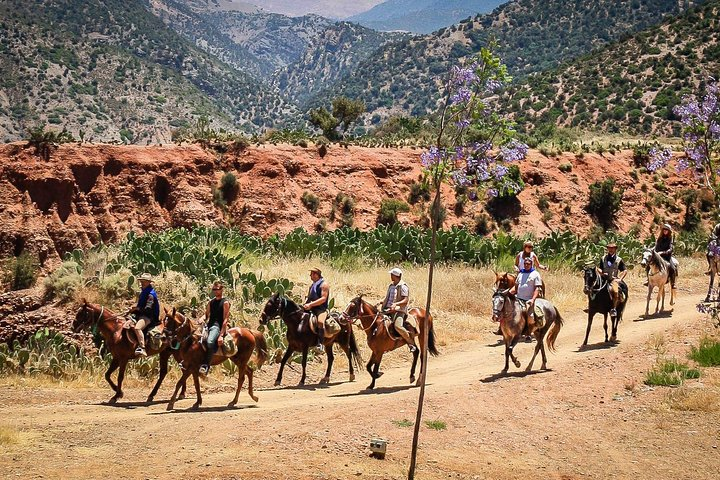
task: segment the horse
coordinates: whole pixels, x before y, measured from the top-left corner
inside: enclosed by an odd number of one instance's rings
[[[192,405],[191,410],[197,410],[202,403],[199,380],[199,373],[200,367],[205,361],[206,352],[203,348],[200,339],[195,336],[196,327],[191,320],[173,308],[171,312],[165,309],[165,327],[171,343],[171,348],[176,351],[183,373],[167,406],[168,411],[173,410],[179,389],[185,384],[188,377],[192,374],[196,391],[196,402]],[[211,364],[216,366],[229,358],[238,368],[238,381],[234,399],[227,406],[233,407],[238,401],[240,391],[245,377],[248,376],[248,392],[251,398],[257,403],[258,397],[253,394],[253,369],[248,367],[248,363],[252,356],[253,351],[257,351],[256,363],[258,369],[267,361],[267,346],[264,336],[261,332],[239,327],[228,328],[227,333],[231,335],[237,347],[236,353],[229,357],[219,354],[213,356]]]
[[[555,351],[555,343],[560,330],[563,325],[563,320],[558,310],[550,301],[540,298],[535,299],[535,306],[542,308],[545,319],[545,323],[542,328],[528,328],[527,315],[514,295],[510,294],[507,290],[499,290],[494,293],[492,298],[493,306],[492,320],[500,322],[505,344],[505,366],[501,374],[506,374],[509,368],[509,359],[512,358],[514,365],[519,369],[520,363],[513,353],[513,349],[522,336],[526,334],[534,334],[537,341],[533,356],[525,371],[529,372],[539,351],[542,355],[542,371],[547,369],[547,360],[544,345],[544,337],[549,331],[547,342],[550,351]]]
[[[506,272],[502,274],[497,272],[493,271],[496,277],[495,284],[495,291],[510,290],[516,284],[517,274]],[[543,279],[539,294],[539,298],[545,298],[546,287]]]
[[[392,335],[388,330],[387,323],[383,321],[383,315],[373,306],[362,299],[361,295],[351,300],[343,313],[343,317],[350,319],[359,319],[363,330],[367,335],[367,342],[372,352],[371,357],[365,367],[373,379],[367,389],[373,389],[376,381],[382,374],[379,369],[383,354],[406,344],[401,337]],[[420,347],[413,352],[413,360],[410,373],[410,383],[415,383],[415,371],[418,358],[425,347],[424,342],[423,330],[426,317],[425,309],[414,307],[408,310],[408,316],[413,316],[417,319],[418,331],[411,326],[409,329],[412,334],[414,330],[418,335]],[[427,315],[428,329],[428,352],[434,356],[440,355],[436,347],[436,341],[433,326],[433,320],[431,315]],[[421,372],[427,366],[421,365]]]
[[[720,248],[715,240],[712,240],[708,246],[707,258],[709,265],[710,275],[710,279],[708,291],[707,295],[704,301],[710,303],[712,294],[715,277],[720,273]]]
[[[311,329],[309,323],[309,315],[298,305],[286,296],[274,293],[266,303],[261,314],[260,323],[265,326],[271,319],[280,317],[285,323],[287,327],[286,337],[289,344],[282,358],[276,380],[275,386],[281,385],[284,366],[289,359],[293,352],[302,352],[302,374],[299,385],[304,385],[306,378],[306,367],[308,351],[310,347],[317,345],[318,337]],[[325,376],[320,380],[319,384],[328,384],[334,360],[333,345],[337,344],[346,354],[349,366],[349,381],[355,381],[353,362],[360,368],[361,359],[351,322],[342,322],[339,318],[341,330],[332,336],[326,336],[323,342],[328,360]]]
[[[652,294],[653,288],[658,287],[658,293],[655,313],[658,313],[658,307],[662,301],[661,311],[664,311],[665,291],[665,285],[670,282],[671,288],[671,295],[670,306],[674,305],[674,301],[676,288],[675,285],[677,274],[676,270],[671,267],[670,263],[663,258],[653,249],[645,249],[641,263],[646,269],[648,280],[648,290],[645,316],[648,316],[650,299]]]
[[[583,291],[588,297],[588,321],[585,339],[582,345],[587,345],[593,319],[596,313],[600,313],[604,315],[604,320],[605,342],[617,342],[617,329],[622,317],[628,298],[626,289],[624,298],[622,298],[616,310],[616,315],[611,317],[611,324],[612,330],[610,338],[608,340],[608,315],[613,307],[612,300],[607,281],[603,280],[602,276],[596,267],[587,267],[583,270],[584,280],[584,286]]]
[[[77,333],[85,329],[90,328],[100,333],[103,338],[106,349],[110,352],[112,359],[109,367],[105,374],[105,378],[115,394],[107,403],[114,404],[123,396],[122,385],[128,361],[139,357],[135,354],[136,342],[135,333],[124,327],[126,320],[124,316],[115,314],[110,310],[96,304],[91,304],[83,299],[83,304],[78,311],[73,322],[72,330]],[[153,389],[147,398],[147,403],[152,402],[168,371],[168,362],[172,352],[168,347],[169,341],[164,338],[160,348],[156,351],[148,346],[146,350],[148,356],[160,354],[160,366],[159,377]],[[118,369],[117,384],[113,383],[111,376],[114,371]],[[185,396],[185,387],[183,383],[181,396]]]

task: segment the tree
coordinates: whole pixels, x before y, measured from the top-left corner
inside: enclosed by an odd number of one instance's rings
[[[469,198],[476,199],[485,196],[494,197],[500,193],[490,185],[500,180],[510,190],[519,191],[520,185],[512,186],[507,183],[508,164],[523,159],[527,154],[528,146],[514,139],[513,125],[501,112],[501,98],[495,93],[511,80],[506,67],[493,52],[496,46],[494,41],[466,64],[452,67],[443,88],[436,142],[420,157],[434,195],[431,212],[441,211],[441,186],[445,181],[466,188]],[[408,479],[414,479],[420,425],[424,400],[427,368],[427,348],[422,353],[422,369],[420,375],[420,388]],[[441,219],[439,215],[431,215],[431,238],[425,323],[430,313],[432,296],[437,234]],[[426,323],[423,329],[424,345],[427,345],[428,327]]]
[[[324,136],[331,140],[337,139],[336,129],[339,123],[337,119],[328,111],[323,107],[319,108],[314,110],[310,110],[309,114],[310,116],[310,123],[314,126],[322,130]]]
[[[353,100],[346,97],[338,97],[332,101],[332,113],[323,107],[309,111],[310,119],[310,123],[314,126],[322,130],[324,136],[331,140],[335,140],[341,138],[336,129],[341,128],[343,138],[349,129],[367,109],[363,101]]]

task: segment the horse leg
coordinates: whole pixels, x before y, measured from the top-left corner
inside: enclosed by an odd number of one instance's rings
[[[115,403],[119,399],[123,397],[124,395],[122,391],[122,386],[128,361],[128,359],[123,360],[125,361],[120,361],[117,383],[117,389],[116,394],[110,401],[110,403]]]
[[[202,403],[202,399],[200,389],[199,374],[196,370],[192,372],[197,397],[196,402],[191,406],[190,410],[198,410]]]
[[[353,366],[352,355],[349,346],[343,343],[340,345],[347,357],[349,366],[349,381],[351,382],[355,380],[354,368]]]
[[[410,383],[415,383],[416,380],[415,375],[415,371],[418,359],[419,356],[420,358],[420,350],[416,348],[413,352],[413,360],[410,373]],[[423,368],[421,364],[421,373]]]
[[[583,343],[582,346],[586,346],[588,342],[590,332],[595,312],[593,312],[592,308],[589,308],[588,319],[587,327],[586,331],[586,335]]]
[[[293,352],[290,347],[289,345],[281,361],[278,373],[276,380],[274,384],[276,386],[280,386],[281,384],[282,376],[284,367],[286,363],[292,354]]]
[[[113,357],[110,365],[108,369],[105,374],[105,378],[111,387],[113,391],[117,393],[118,390],[117,385],[114,384],[111,378],[112,373],[117,369],[119,365],[119,361]]]
[[[380,363],[382,358],[382,354],[381,354],[377,357],[377,361],[375,362],[372,374],[372,379],[371,383],[368,387],[368,389],[374,389],[376,379],[380,377],[382,375],[380,374],[379,373]]]
[[[253,381],[254,373],[253,369],[250,368],[246,366],[246,374],[248,378],[248,392],[251,398],[256,402],[258,402],[258,398],[255,394],[254,396],[253,385]]]
[[[165,348],[160,354],[160,368],[159,377],[153,389],[147,398],[146,402],[152,402],[166,375],[168,370],[168,365],[170,354]]]
[[[538,352],[542,350],[543,354],[543,365],[542,369],[545,369],[546,362],[545,357],[543,346],[544,338],[552,322],[547,324],[544,328],[535,331],[534,333],[536,340],[536,346],[532,357],[528,365],[525,370],[526,372],[530,372],[532,368],[533,364]]]
[[[306,345],[303,350],[302,355],[302,375],[300,380],[299,385],[305,385],[306,375],[306,368],[308,352],[309,347]]]
[[[544,346],[544,339],[545,335],[549,330],[550,324],[549,324],[546,329],[543,333],[542,338],[538,340],[538,343],[540,347],[541,357],[542,355],[542,361],[541,370],[547,370],[547,358]]]
[[[605,334],[605,343],[609,342],[608,341],[608,322],[607,324],[608,317],[608,313],[604,313],[604,322],[603,326]],[[611,317],[611,323],[612,321],[612,315]]]
[[[659,311],[660,299],[662,294],[664,294],[664,286],[659,286],[658,289],[658,293],[656,299],[656,308],[655,313],[656,315]]]
[[[178,393],[180,389],[185,387],[186,381],[190,374],[190,370],[185,370],[182,375],[180,379],[177,383],[174,391],[167,405],[166,410],[170,411],[174,409],[174,403],[176,402]]]
[[[715,276],[715,272],[713,268],[711,266],[710,271],[710,281],[708,290],[706,298],[705,297],[705,302],[709,302],[711,301],[711,297],[714,281]]]
[[[514,355],[513,350],[517,343],[520,339],[521,336],[518,334],[513,339],[509,348],[509,353],[510,357],[514,364],[516,368],[520,368],[521,364]]]
[[[332,367],[334,360],[334,355],[332,345],[331,343],[330,345],[326,347],[327,363],[328,363],[325,375],[319,382],[321,384],[327,384],[329,383]]]
[[[617,329],[620,321],[621,319],[621,315],[619,311],[617,315],[611,319],[612,327],[612,334],[610,338],[610,342],[616,343],[617,341]],[[622,306],[623,310],[624,310],[624,305]]]
[[[652,291],[653,288],[652,285],[648,284],[648,290],[646,306],[645,317],[648,317],[649,315],[649,303],[651,299]]]

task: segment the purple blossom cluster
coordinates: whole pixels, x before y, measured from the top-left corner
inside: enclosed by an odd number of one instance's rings
[[[525,144],[516,140],[512,140],[507,144],[501,147],[501,154],[504,161],[509,162],[513,162],[521,160],[525,158],[528,152],[529,147]]]
[[[469,103],[472,97],[472,93],[470,89],[466,87],[460,87],[457,91],[451,98],[451,105],[465,104]]]
[[[649,152],[649,160],[646,166],[647,170],[653,172],[665,167],[669,163],[672,158],[672,151],[668,148],[661,149],[653,147]]]
[[[471,85],[477,81],[477,76],[475,73],[476,64],[474,64],[469,67],[454,66],[451,71],[451,85],[456,87],[463,86]]]

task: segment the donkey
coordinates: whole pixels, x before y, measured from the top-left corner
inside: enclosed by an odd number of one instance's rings
[[[671,295],[670,306],[674,305],[676,287],[675,285],[677,274],[676,270],[671,267],[669,262],[664,259],[653,249],[646,249],[643,254],[641,265],[646,268],[648,279],[648,290],[645,316],[649,315],[649,305],[653,290],[656,286],[658,290],[655,313],[658,313],[658,307],[662,301],[660,311],[664,311],[665,291],[665,285],[670,283],[671,289]]]
[[[545,335],[549,332],[547,340],[549,350],[554,352],[556,339],[563,324],[563,320],[558,310],[550,301],[538,297],[535,301],[535,307],[542,309],[545,319],[545,324],[539,329],[527,323],[527,314],[517,299],[506,290],[495,292],[492,298],[493,321],[499,321],[505,343],[505,366],[501,373],[506,374],[509,368],[509,359],[512,358],[514,365],[519,369],[520,363],[514,355],[513,350],[517,343],[524,334],[534,334],[537,341],[533,356],[525,371],[529,372],[532,368],[537,353],[542,352],[542,364],[541,369],[547,370],[547,360],[544,345]]]
[[[709,243],[708,248],[707,259],[709,264],[710,278],[707,295],[704,301],[709,303],[711,300],[715,278],[720,272],[720,247],[714,239]]]

